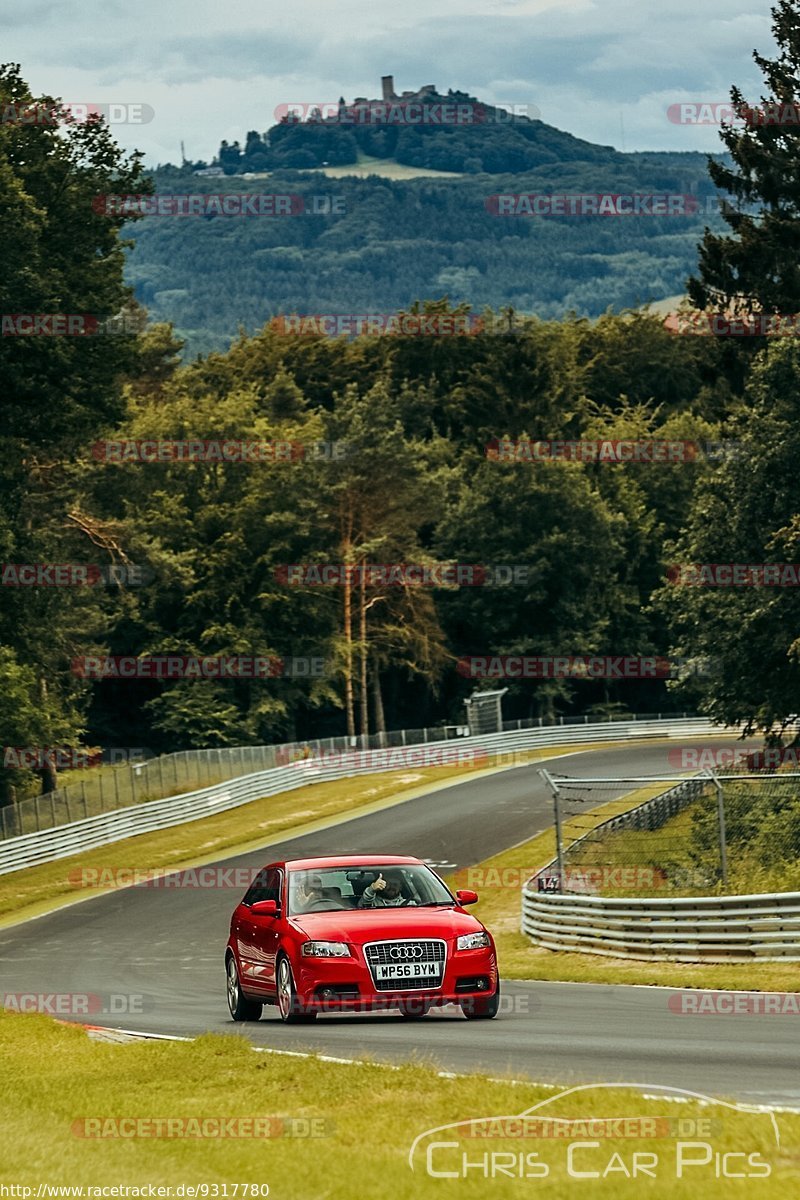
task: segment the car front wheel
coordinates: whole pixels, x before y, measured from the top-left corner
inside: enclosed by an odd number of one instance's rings
[[[487,997],[470,997],[462,1001],[460,1006],[465,1017],[470,1020],[481,1019],[493,1019],[499,1011],[500,993],[500,981],[498,977],[495,993]]]
[[[316,1019],[317,1013],[304,1010],[298,1000],[290,964],[286,957],[281,957],[278,963],[277,974],[277,998],[279,1011],[282,1021],[287,1024],[312,1022]]]
[[[261,1018],[263,1006],[260,1002],[248,1000],[242,993],[235,958],[230,954],[227,961],[226,971],[227,975],[227,997],[229,1010],[233,1020],[238,1022],[247,1021],[256,1021]]]
[[[432,1006],[430,1002],[412,999],[403,1002],[398,1006],[400,1014],[407,1019],[419,1019],[426,1016]]]

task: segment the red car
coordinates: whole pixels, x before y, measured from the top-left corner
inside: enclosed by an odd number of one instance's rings
[[[451,893],[437,874],[416,858],[396,856],[344,856],[275,862],[263,868],[234,912],[225,957],[229,1011],[234,1021],[258,1021],[264,1004],[276,1004],[285,1023],[314,1020],[319,1012],[395,1008],[408,1018],[425,1016],[431,1007],[457,1002],[468,1019],[494,1018],[499,1008],[499,980],[494,939],[481,923],[463,908],[479,898],[473,890]]]

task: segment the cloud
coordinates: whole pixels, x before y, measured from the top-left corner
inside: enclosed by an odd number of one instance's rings
[[[401,7],[375,6],[373,0],[352,0],[345,10],[313,0],[297,0],[292,10],[264,6],[262,0],[241,0],[234,11],[208,0],[141,0],[135,8],[119,0],[86,0],[65,19],[63,6],[36,0],[16,9],[6,31],[4,57],[18,59],[33,88],[73,100],[142,102],[156,109],[156,120],[139,129],[121,126],[114,131],[122,145],[144,149],[148,162],[175,158],[182,138],[194,157],[212,157],[222,138],[243,138],[248,128],[266,129],[276,106],[291,100],[319,101],[379,93],[381,74],[393,73],[398,91],[434,81],[442,91],[459,87],[492,102],[536,104],[545,120],[586,139],[621,145],[623,126],[626,149],[718,149],[716,128],[676,126],[665,117],[668,105],[683,100],[726,101],[732,81],[740,84],[746,94],[760,95],[760,75],[751,58],[753,48],[772,54],[769,12],[752,12],[752,0],[728,0],[723,11],[689,0],[631,5],[629,0],[457,0],[409,0]]]

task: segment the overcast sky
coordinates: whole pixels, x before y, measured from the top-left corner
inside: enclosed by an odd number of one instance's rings
[[[350,0],[345,6],[328,0],[292,0],[284,6],[251,0],[230,4],[209,0],[87,0],[69,8],[52,0],[29,0],[3,12],[2,59],[20,62],[34,93],[49,93],[74,103],[136,103],[151,106],[155,115],[146,125],[114,124],[115,137],[124,147],[144,150],[147,164],[180,160],[180,140],[185,140],[187,157],[211,159],[222,139],[243,141],[247,129],[268,129],[278,104],[380,96],[380,75],[393,73],[397,92],[435,82],[440,92],[459,88],[492,103],[536,105],[544,121],[588,140],[628,150],[719,149],[718,126],[672,123],[666,109],[680,102],[726,103],[731,82],[739,84],[748,99],[759,99],[761,78],[751,56],[754,48],[773,55],[768,0],[730,0],[718,5],[705,0],[442,0],[406,0],[403,4]]]

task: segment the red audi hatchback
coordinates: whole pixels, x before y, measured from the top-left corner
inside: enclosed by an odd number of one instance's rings
[[[276,1004],[284,1022],[310,1021],[322,1012],[395,1008],[408,1018],[425,1016],[431,1007],[457,1002],[468,1019],[493,1019],[499,1008],[499,980],[494,941],[481,922],[463,909],[478,899],[474,891],[457,891],[454,896],[431,868],[415,858],[395,856],[351,856],[302,859],[273,863],[263,868],[234,912],[225,956],[228,1004],[233,1021],[258,1021],[264,1004]]]

